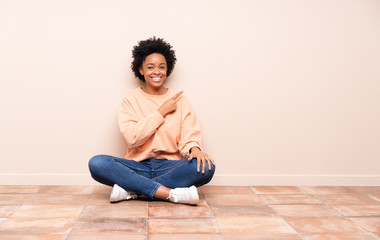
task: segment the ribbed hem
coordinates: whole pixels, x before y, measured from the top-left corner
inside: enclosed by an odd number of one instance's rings
[[[152,114],[152,116],[155,121],[157,125],[157,128],[163,123],[165,119],[161,114],[161,113],[158,112],[158,110],[155,110]]]
[[[167,93],[160,95],[156,95],[147,93],[141,89],[143,88],[141,87],[138,88],[138,92],[140,92],[144,97],[153,98],[165,98],[171,94],[172,92],[172,91],[169,87],[166,92]]]

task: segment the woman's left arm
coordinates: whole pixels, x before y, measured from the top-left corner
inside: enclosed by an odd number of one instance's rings
[[[189,158],[187,159],[192,161],[193,157],[197,159],[197,167],[198,173],[202,166],[202,173],[204,173],[206,166],[206,162],[208,162],[209,170],[211,170],[211,163],[216,164],[209,155],[202,151],[201,144],[201,134],[200,130],[195,113],[191,105],[185,97],[183,97],[183,101],[181,103],[182,113],[184,116],[182,122],[181,130],[179,138],[178,146],[182,156]]]

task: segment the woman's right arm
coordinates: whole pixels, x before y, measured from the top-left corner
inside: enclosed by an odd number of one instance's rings
[[[130,103],[127,99],[123,99],[119,110],[118,117],[119,128],[125,139],[128,147],[136,147],[144,144],[156,131],[158,127],[164,123],[164,118],[157,110],[153,112],[143,119],[139,119],[134,109]]]
[[[164,102],[157,110],[153,112],[143,119],[139,119],[131,103],[125,98],[123,100],[121,104],[118,116],[119,127],[127,143],[128,147],[136,147],[142,145],[156,132],[157,128],[161,126],[165,121],[164,117],[168,114],[176,111],[177,105],[177,100],[183,92],[182,90]]]

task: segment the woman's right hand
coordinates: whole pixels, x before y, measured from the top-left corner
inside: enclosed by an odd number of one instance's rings
[[[167,100],[162,104],[158,110],[159,113],[164,117],[168,114],[174,112],[176,110],[177,106],[177,100],[179,97],[183,92],[184,91],[180,91],[172,97]]]

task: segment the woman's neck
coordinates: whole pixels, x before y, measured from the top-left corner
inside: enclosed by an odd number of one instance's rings
[[[168,90],[168,88],[163,87],[157,88],[159,89],[154,88],[150,88],[146,86],[141,88],[141,89],[145,92],[152,95],[161,95],[165,94]]]

